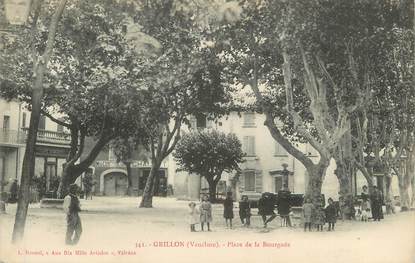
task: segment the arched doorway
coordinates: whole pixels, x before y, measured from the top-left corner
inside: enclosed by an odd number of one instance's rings
[[[102,186],[103,194],[106,196],[122,196],[126,194],[127,190],[128,183],[127,176],[126,172],[122,170],[114,170],[112,171],[108,171],[103,173],[101,178],[102,180]]]

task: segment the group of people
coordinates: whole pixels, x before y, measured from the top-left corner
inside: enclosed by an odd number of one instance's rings
[[[358,211],[358,215],[361,219],[363,221],[368,221],[368,219],[370,215],[371,214],[374,221],[379,221],[384,218],[383,217],[383,212],[382,208],[383,204],[383,195],[381,191],[375,185],[371,194],[369,194],[368,187],[363,185],[362,189],[361,198],[361,202],[360,207]]]
[[[278,213],[283,221],[284,225],[291,227],[290,211],[291,211],[290,203],[288,199],[289,194],[284,199],[284,193],[280,193],[280,197],[276,200],[274,195],[264,192],[258,202],[258,213],[263,220],[264,228],[277,217],[275,211],[275,203],[278,207]],[[317,227],[318,231],[322,231],[325,221],[329,223],[329,231],[334,230],[334,226],[336,222],[337,215],[337,211],[332,198],[328,199],[329,205],[325,208],[319,205],[315,207],[312,203],[310,198],[307,198],[303,206],[304,230],[310,230],[313,222]],[[207,231],[211,231],[210,224],[212,221],[212,205],[209,201],[209,197],[207,195],[203,197],[198,209],[195,202],[189,202],[189,215],[190,231],[195,233],[197,224],[201,223],[201,231],[205,230],[204,226],[207,225]],[[251,208],[248,196],[244,195],[239,203],[239,215],[242,225],[249,228],[251,221]],[[232,193],[228,193],[226,198],[223,203],[223,215],[227,228],[232,228],[232,221],[234,217],[234,202],[232,197]]]
[[[190,231],[195,232],[196,230],[195,225],[201,223],[201,231],[205,230],[204,226],[207,225],[207,231],[211,231],[210,224],[212,221],[212,205],[209,201],[209,197],[206,195],[204,195],[198,209],[195,202],[189,202],[189,215]],[[234,206],[233,202],[232,193],[228,192],[223,204],[224,209],[223,212],[223,216],[225,220],[226,227],[232,229],[232,221],[234,217],[234,211],[233,213]],[[241,202],[239,204],[239,214],[242,225],[249,227],[250,225],[251,209],[249,201],[247,196],[242,196]]]
[[[307,197],[302,207],[303,213],[304,231],[311,231],[312,225],[316,226],[317,231],[323,231],[324,224],[328,223],[328,231],[334,231],[337,218],[339,214],[339,209],[332,198],[328,198],[328,204],[325,208],[323,200],[317,203],[317,205],[312,202],[311,198]],[[291,227],[291,221],[290,214],[291,210],[289,198],[289,192],[280,191],[277,200],[275,195],[264,192],[258,202],[258,213],[263,220],[264,228],[278,216],[274,210],[277,203],[278,210],[278,214],[281,218],[284,225]],[[369,194],[367,186],[363,186],[363,190],[361,196],[362,202],[358,212],[362,221],[367,221],[371,212],[374,221],[383,219],[382,207],[383,201],[382,192],[374,186],[372,194]],[[209,201],[209,197],[207,195],[203,197],[198,209],[195,202],[189,202],[190,231],[195,232],[195,225],[201,223],[201,231],[205,230],[205,224],[207,227],[207,231],[211,231],[210,225],[212,221],[212,205]],[[251,222],[251,208],[248,196],[244,195],[239,203],[239,216],[243,226],[249,227]],[[234,200],[230,191],[223,203],[223,215],[227,228],[232,228],[232,221],[234,217]]]
[[[275,195],[264,192],[258,202],[258,213],[261,217],[263,221],[263,227],[266,228],[269,223],[274,220],[278,215],[274,212],[276,203],[278,207],[278,214],[281,218],[284,225],[291,227],[290,213],[291,209],[289,199],[289,191],[287,195],[284,195],[284,192],[279,193],[278,201]],[[307,198],[303,208],[305,227],[311,230],[311,223],[316,224],[319,230],[323,230],[323,226],[326,219],[329,224],[329,231],[334,230],[334,225],[336,221],[337,213],[333,200],[329,197],[329,205],[324,209],[319,206],[315,207],[311,202],[311,199]],[[190,231],[195,233],[197,224],[201,223],[201,231],[205,230],[204,226],[207,225],[207,231],[211,231],[210,224],[212,221],[212,206],[207,195],[203,197],[198,208],[195,202],[189,202],[189,215]],[[247,195],[243,195],[239,204],[239,215],[242,225],[249,228],[251,221],[251,206]],[[232,221],[234,217],[234,201],[232,197],[232,193],[229,192],[223,203],[223,216],[225,220],[226,227],[232,229]]]
[[[304,227],[304,231],[311,231],[312,224],[316,225],[317,231],[323,231],[323,227],[327,221],[328,225],[328,231],[334,231],[334,229],[337,217],[337,209],[332,198],[328,198],[328,206],[324,208],[323,202],[320,202],[316,205],[313,204],[311,198],[307,197],[303,205],[303,213]]]

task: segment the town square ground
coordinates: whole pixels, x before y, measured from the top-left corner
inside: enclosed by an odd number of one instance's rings
[[[172,198],[154,198],[154,209],[138,208],[138,198],[130,197],[94,197],[93,200],[81,201],[83,210],[81,214],[83,231],[79,244],[75,246],[64,246],[65,218],[62,210],[50,208],[40,208],[38,203],[31,205],[28,212],[25,240],[17,247],[10,243],[16,209],[16,205],[7,205],[7,214],[0,216],[0,262],[8,263],[21,262],[137,262],[260,262],[313,262],[410,263],[415,262],[415,212],[409,212],[387,215],[381,222],[338,221],[335,232],[309,232],[304,232],[299,221],[294,228],[282,227],[278,217],[264,230],[259,216],[253,216],[251,228],[242,227],[237,217],[237,207],[235,210],[234,229],[227,229],[222,215],[224,210],[220,204],[214,206],[213,213],[212,232],[201,232],[191,233],[186,219],[188,208],[187,201],[178,201]]]

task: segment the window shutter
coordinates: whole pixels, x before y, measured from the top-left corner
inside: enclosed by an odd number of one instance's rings
[[[262,171],[260,170],[256,170],[255,173],[255,191],[261,193],[259,192],[263,192],[263,180]]]
[[[253,113],[247,112],[243,114],[243,121],[244,121],[243,125],[246,126],[255,126],[255,113]]]
[[[275,155],[288,155],[288,153],[276,140],[275,143]]]
[[[251,136],[253,137],[250,137],[250,154],[251,156],[255,156],[255,137]]]
[[[245,136],[243,138],[243,153],[244,151],[247,155],[248,153],[248,138],[249,137]]]

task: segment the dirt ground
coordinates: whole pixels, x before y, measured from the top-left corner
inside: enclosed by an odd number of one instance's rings
[[[251,229],[242,227],[235,208],[234,229],[227,229],[222,214],[222,205],[214,205],[214,215],[211,232],[201,232],[191,233],[186,219],[188,206],[186,201],[177,201],[172,198],[154,198],[154,209],[138,209],[138,198],[126,197],[112,198],[95,196],[93,200],[81,201],[83,211],[81,215],[83,227],[83,233],[79,244],[75,246],[64,246],[65,218],[62,209],[41,208],[36,204],[30,206],[24,242],[17,247],[10,243],[16,205],[7,205],[7,214],[0,216],[0,262],[8,263],[19,262],[51,262],[55,263],[66,262],[195,262],[296,262],[399,263],[415,263],[415,212],[409,212],[386,215],[384,220],[380,222],[338,221],[335,232],[327,232],[327,224],[323,232],[304,232],[300,225],[292,228],[282,227],[279,218],[275,219],[266,230],[262,228],[260,216],[253,216]]]

